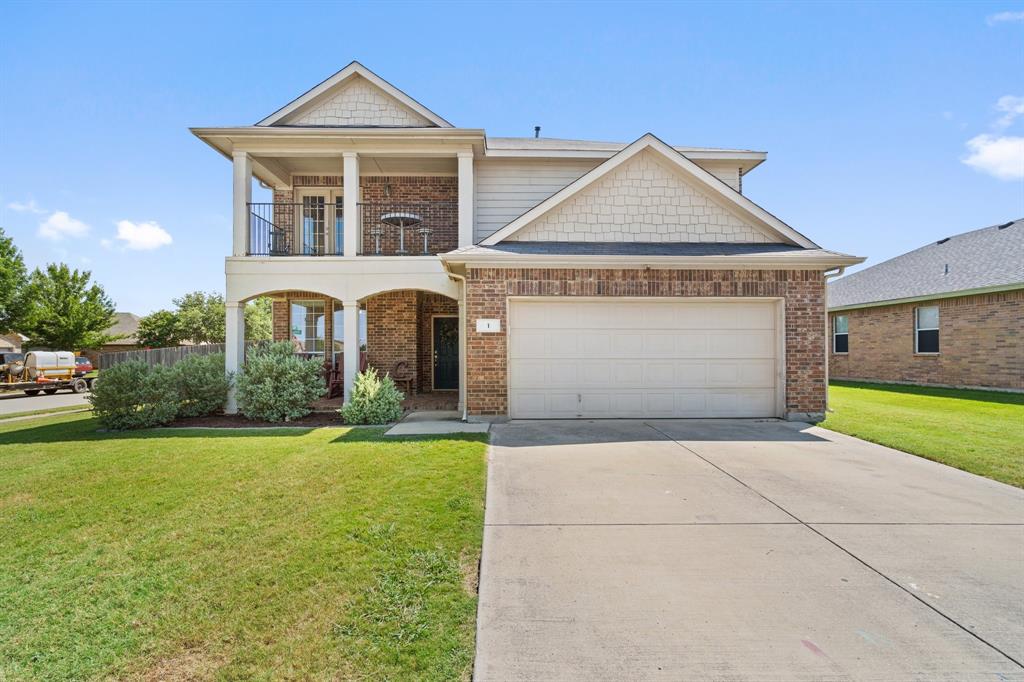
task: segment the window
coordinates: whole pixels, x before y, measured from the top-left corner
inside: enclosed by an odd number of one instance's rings
[[[848,353],[848,318],[844,315],[836,315],[833,319],[833,349],[834,353]]]
[[[939,350],[939,309],[936,305],[927,307],[920,307],[915,309],[915,353],[937,354]]]
[[[291,340],[296,352],[306,354],[320,354],[324,353],[325,330],[324,325],[325,321],[324,300],[292,300],[291,304],[290,325]]]
[[[333,308],[332,319],[332,349],[336,363],[338,360],[338,356],[342,354],[344,350],[344,322],[343,307],[340,302],[335,301]],[[360,349],[365,351],[366,345],[366,311],[361,307],[359,311],[359,335]]]

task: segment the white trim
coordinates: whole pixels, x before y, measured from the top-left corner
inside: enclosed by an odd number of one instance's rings
[[[832,338],[832,355],[848,355],[849,351],[849,316],[837,314],[832,316],[831,332]],[[836,324],[836,320],[840,317],[845,318],[847,323],[847,332],[841,333],[847,337],[847,351],[836,351],[835,344],[836,337],[839,333],[835,330]]]
[[[458,314],[431,314],[430,335],[431,340],[430,347],[430,368],[431,392],[444,392],[459,391],[460,385],[453,389],[436,389],[435,383],[434,344],[434,339],[435,335],[434,324],[436,318],[454,318],[458,322],[460,318]],[[460,364],[458,377],[457,378],[461,385],[461,364]],[[461,346],[461,329],[460,332],[460,348]]]
[[[915,306],[913,310],[914,334],[914,354],[924,356],[938,356],[941,352],[941,311],[939,305],[927,305],[923,306]],[[939,344],[939,351],[919,351],[919,331],[933,331],[937,332]],[[919,326],[919,311],[928,308],[935,308],[939,326],[924,328]]]
[[[517,301],[606,302],[645,302],[668,303],[705,302],[743,303],[757,302],[772,303],[776,312],[776,355],[778,363],[776,370],[775,417],[786,418],[786,324],[785,313],[786,301],[785,297],[762,296],[577,296],[555,295],[505,296],[505,356],[506,374],[505,378],[506,416],[512,420],[510,395],[511,377],[511,342],[512,327],[511,304]]]
[[[357,61],[353,61],[347,66],[256,124],[258,126],[272,126],[284,118],[338,86],[356,76],[360,76],[403,104],[439,127],[452,128],[450,123],[374,73]]]
[[[787,242],[808,248],[821,248],[816,244],[757,205],[653,135],[649,132],[609,159],[480,242],[481,245],[494,245],[502,241],[574,196],[643,151],[649,149],[657,152],[686,175],[730,207],[739,211],[767,232],[778,236]]]
[[[912,297],[846,305],[829,308],[829,312],[837,312],[865,308],[886,306],[935,300],[936,301],[947,299],[1024,289],[1024,282],[1006,285],[1000,285],[925,295]]]
[[[455,264],[475,267],[512,268],[583,268],[592,269],[641,268],[647,266],[657,269],[796,269],[823,270],[845,265],[851,265],[863,262],[864,258],[831,253],[825,254],[805,254],[797,252],[788,257],[778,254],[768,254],[761,256],[728,256],[706,255],[697,256],[569,255],[514,254],[507,256],[488,254],[473,255],[452,252],[437,255],[448,269]]]

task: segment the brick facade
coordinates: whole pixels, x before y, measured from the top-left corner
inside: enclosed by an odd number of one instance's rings
[[[1013,291],[942,299],[930,301],[855,309],[830,313],[829,334],[834,315],[847,315],[849,353],[835,354],[829,341],[829,369],[831,378],[922,384],[983,387],[1024,390],[1024,289]],[[939,308],[939,355],[919,355],[914,352],[914,308],[936,304]]]
[[[471,415],[507,415],[507,300],[509,296],[720,297],[772,297],[785,299],[786,412],[793,414],[822,414],[825,409],[825,283],[821,271],[729,270],[620,270],[470,268],[467,273],[467,319],[494,318],[501,320],[501,333],[478,333],[472,324],[467,325],[467,406]]]

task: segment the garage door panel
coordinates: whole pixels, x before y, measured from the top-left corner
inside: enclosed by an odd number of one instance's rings
[[[776,324],[777,306],[772,302],[733,302],[690,299],[683,301],[576,301],[554,298],[541,301],[512,301],[509,314],[510,406],[511,417],[583,418],[622,417],[754,417],[776,415],[778,359]]]

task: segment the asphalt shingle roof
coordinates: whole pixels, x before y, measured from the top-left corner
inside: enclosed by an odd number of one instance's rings
[[[1000,286],[1024,285],[1024,218],[1007,223],[980,229],[943,239],[831,282],[828,289],[829,308],[835,308],[920,297],[946,295],[961,291]]]

